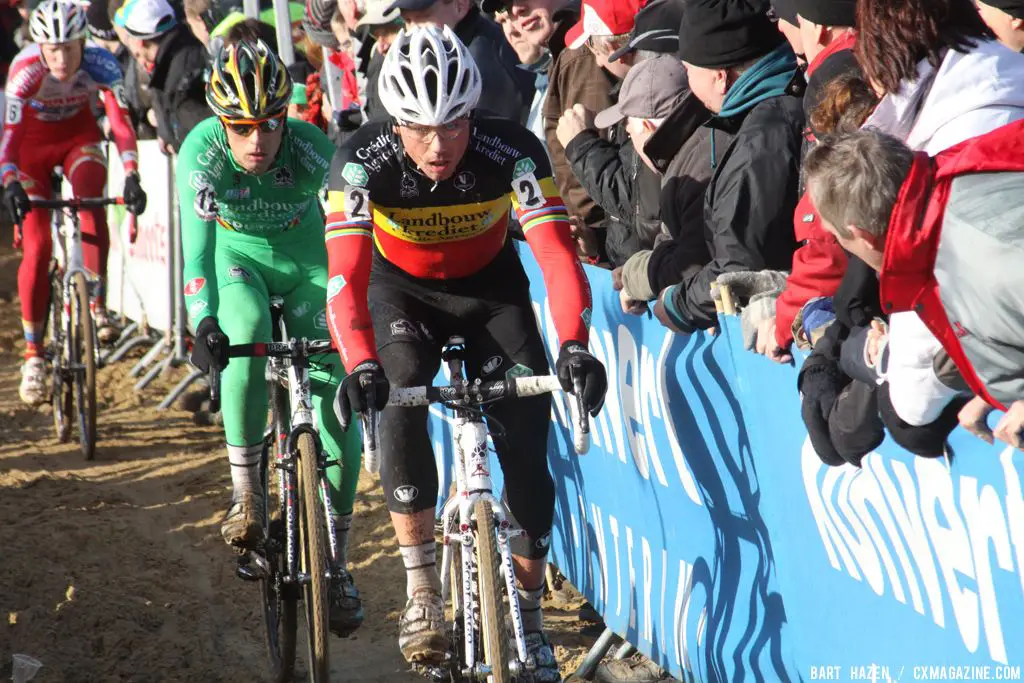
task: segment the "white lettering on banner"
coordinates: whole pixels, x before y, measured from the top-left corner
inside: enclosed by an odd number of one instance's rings
[[[589,347],[592,354],[605,365],[608,376],[608,391],[602,412],[592,422],[592,442],[594,446],[615,455],[623,465],[627,463],[627,449],[639,474],[649,481],[653,472],[655,481],[665,488],[669,485],[656,440],[656,434],[664,433],[683,488],[692,502],[703,505],[698,488],[679,444],[671,415],[665,378],[668,374],[667,361],[674,335],[667,335],[656,359],[646,345],[638,345],[626,325],[618,324],[614,335],[607,329],[592,328]],[[548,299],[542,305],[534,301],[534,311],[552,358],[557,358],[559,348],[557,334]],[[564,393],[553,396],[552,420],[568,429],[571,421]]]
[[[617,518],[609,514],[609,527],[613,539],[615,555],[615,583],[617,590],[615,615],[621,615],[622,592],[621,565],[619,547],[619,531]]]
[[[629,591],[626,598],[629,604],[628,627],[637,630],[638,636],[646,643],[654,644],[653,592],[657,589],[655,583],[652,547],[661,547],[662,543],[654,543],[641,533],[635,533],[629,526],[623,525],[624,533],[620,533],[620,522],[614,515],[605,515],[597,505],[591,503],[589,524],[586,506],[582,496],[577,496],[578,509],[570,513],[574,521],[578,513],[583,530],[583,555],[588,584],[594,587],[595,605],[610,617],[612,613],[610,602],[611,572],[607,539],[611,538],[615,559],[614,585],[616,593],[614,615],[622,615],[623,590]],[[691,671],[688,649],[690,610],[693,599],[693,566],[684,560],[678,560],[678,576],[675,581],[674,611],[667,614],[665,607],[669,581],[670,566],[677,562],[663,546],[661,553],[660,607],[661,651],[667,652],[668,637],[675,649],[676,660],[682,670]],[[707,609],[706,605],[701,608],[697,623],[696,641],[699,647],[703,641]],[[623,585],[620,539],[624,542],[629,581],[628,587]],[[638,576],[636,569],[637,560],[641,563],[642,570]],[[670,619],[671,636],[665,626],[666,619]],[[598,567],[594,571],[592,559],[595,555]],[[638,577],[642,585],[637,585]]]
[[[803,478],[810,508],[831,566],[858,581],[865,580],[877,595],[884,595],[887,584],[896,600],[906,605],[908,593],[912,607],[924,615],[926,599],[935,625],[946,629],[946,602],[942,589],[943,582],[953,620],[969,653],[978,652],[983,631],[988,654],[995,662],[1008,663],[993,574],[993,558],[998,569],[1017,574],[1024,595],[1024,499],[1011,448],[1000,455],[1008,493],[1003,500],[992,485],[979,486],[977,477],[958,476],[958,496],[952,476],[943,461],[915,458],[916,484],[906,464],[873,453],[864,460],[863,469],[828,468],[823,477],[819,476],[823,466],[807,440],[802,453]]]

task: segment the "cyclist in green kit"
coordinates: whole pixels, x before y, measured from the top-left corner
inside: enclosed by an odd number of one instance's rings
[[[326,320],[327,255],[324,240],[324,215],[319,198],[335,147],[319,129],[305,122],[285,118],[293,84],[283,64],[264,42],[242,42],[221,49],[213,60],[206,98],[215,115],[194,128],[183,143],[176,171],[182,225],[186,306],[196,332],[192,363],[207,373],[212,366],[222,370],[222,413],[233,485],[232,500],[221,529],[226,542],[240,549],[255,547],[262,540],[264,507],[258,467],[269,409],[264,358],[234,358],[228,364],[227,345],[271,341],[270,295],[283,296],[288,333],[297,338],[330,338]],[[327,469],[340,564],[345,567],[355,490],[360,466],[361,443],[358,430],[342,431],[333,409],[334,395],[346,372],[338,355],[332,354],[311,370],[311,387],[319,432],[329,465]],[[350,574],[342,569],[332,585],[330,628],[337,635],[352,633],[363,621],[361,601]]]

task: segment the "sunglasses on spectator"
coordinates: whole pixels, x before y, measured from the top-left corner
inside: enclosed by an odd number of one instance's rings
[[[221,117],[221,120],[225,127],[237,135],[245,137],[249,137],[257,127],[263,133],[271,133],[279,129],[283,125],[286,115],[285,111],[275,116],[262,119],[253,120],[231,119]]]
[[[463,132],[463,123],[468,120],[468,117],[461,117],[439,126],[427,126],[411,124],[400,124],[414,137],[426,144],[430,144],[436,137],[440,137],[444,141],[455,141]]]

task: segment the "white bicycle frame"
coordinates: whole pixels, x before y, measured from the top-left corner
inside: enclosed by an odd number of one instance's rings
[[[505,503],[495,494],[490,469],[487,427],[481,415],[457,411],[453,424],[454,457],[456,491],[445,503],[442,514],[443,547],[440,577],[443,601],[452,597],[454,612],[463,614],[464,651],[466,659],[463,675],[479,680],[486,679],[491,670],[476,661],[476,628],[480,613],[478,593],[474,580],[476,569],[476,536],[473,532],[473,510],[478,500],[485,500],[490,506],[497,526],[496,537],[501,557],[501,565],[513,628],[516,659],[509,663],[510,674],[517,676],[527,669],[527,650],[511,551],[511,539],[526,535],[524,530],[512,527]],[[514,396],[523,397],[563,391],[558,377],[548,376],[514,378]],[[406,407],[430,405],[426,387],[392,388],[388,404]],[[589,450],[590,435],[576,402],[571,402],[574,423],[581,428],[574,430],[574,448],[581,455]],[[448,360],[451,372],[452,386],[465,389],[470,396],[480,397],[473,389],[482,382],[467,386],[463,371],[463,360],[457,357]],[[454,560],[452,549],[458,547],[462,595],[450,596],[450,581]],[[376,467],[376,443],[367,438],[368,429],[364,429],[364,448],[373,446]],[[456,337],[449,340],[449,346],[462,346],[464,341]],[[367,469],[375,472],[368,461]]]

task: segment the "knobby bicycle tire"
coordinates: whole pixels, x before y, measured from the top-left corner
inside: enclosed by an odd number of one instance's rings
[[[95,339],[89,301],[88,285],[84,273],[78,272],[71,275],[70,285],[72,289],[71,362],[73,366],[81,366],[81,371],[76,367],[74,377],[76,406],[79,418],[79,438],[82,452],[86,460],[92,460],[95,456],[97,435],[96,428],[96,370]]]
[[[65,359],[64,352],[64,343],[61,339],[61,335],[66,332],[64,327],[63,290],[63,281],[60,269],[52,269],[50,275],[51,293],[48,326],[48,348],[51,354],[52,369],[51,378],[51,400],[54,426],[58,441],[65,444],[70,438],[71,432],[70,414],[72,410],[72,400],[73,392],[72,383],[67,382],[64,370]]]
[[[281,403],[283,390],[278,386],[270,385],[270,399],[273,412],[272,432],[265,441],[261,469],[266,514],[264,522],[264,536],[267,540],[265,554],[271,573],[261,581],[261,597],[263,606],[266,642],[272,673],[272,680],[276,683],[288,683],[293,679],[296,650],[297,622],[297,591],[284,585],[281,580],[287,572],[287,548],[284,528],[283,501],[276,500],[278,492],[273,479],[272,461],[276,458],[282,431],[281,417],[287,413]]]
[[[297,438],[298,474],[300,488],[303,529],[302,540],[303,568],[310,580],[303,585],[309,648],[309,679],[314,683],[327,683],[330,671],[328,643],[329,633],[328,579],[326,573],[328,562],[326,527],[323,504],[321,500],[317,462],[317,450],[313,436],[304,432]]]
[[[478,499],[474,507],[477,536],[476,544],[479,598],[481,609],[481,631],[484,647],[485,661],[491,668],[490,683],[510,683],[512,679],[509,669],[509,641],[506,629],[504,602],[501,589],[504,584],[500,571],[501,565],[495,530],[493,513],[489,503],[482,499]]]

